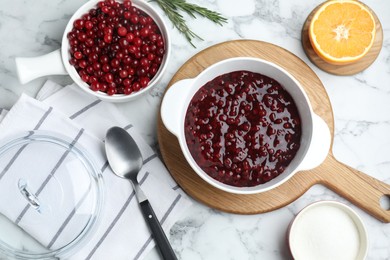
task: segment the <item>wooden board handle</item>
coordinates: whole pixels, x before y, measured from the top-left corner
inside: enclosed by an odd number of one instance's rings
[[[324,163],[315,169],[313,170],[321,172],[321,177],[320,184],[324,185],[357,206],[381,221],[386,223],[390,223],[390,210],[382,208],[380,204],[380,201],[383,196],[390,198],[390,185],[389,185],[340,162],[330,153]]]

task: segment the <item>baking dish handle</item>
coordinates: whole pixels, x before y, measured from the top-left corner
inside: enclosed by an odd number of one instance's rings
[[[60,48],[52,52],[41,56],[35,57],[17,57],[15,58],[17,74],[20,82],[22,84],[28,83],[30,81],[43,76],[52,75],[66,75],[68,74],[63,64]]]
[[[161,106],[161,117],[164,124],[167,129],[172,133],[178,137],[180,132],[181,126],[181,118],[182,114],[186,112],[184,105],[187,96],[191,88],[188,86],[192,84],[193,79],[186,79],[178,81],[171,86],[169,88],[166,92],[163,98]]]
[[[323,163],[327,156],[329,152],[331,145],[331,136],[329,128],[325,121],[319,116],[313,113],[313,133],[311,143],[306,155],[299,167],[299,171],[304,170],[309,170],[314,168],[318,166]]]

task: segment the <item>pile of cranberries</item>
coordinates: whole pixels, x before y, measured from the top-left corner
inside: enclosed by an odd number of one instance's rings
[[[74,66],[82,80],[88,84],[93,91],[102,91],[109,95],[120,94],[128,95],[146,87],[157,72],[162,62],[165,51],[165,47],[164,40],[159,28],[153,19],[147,14],[138,8],[132,5],[131,0],[125,0],[121,3],[111,0],[106,0],[98,3],[96,8],[92,9],[74,22],[72,30],[67,35],[70,46],[70,64]]]
[[[219,76],[201,87],[193,97],[188,107],[185,119],[185,134],[188,147],[195,161],[211,177],[223,183],[234,186],[243,187],[255,186],[267,182],[281,174],[291,162],[300,146],[301,132],[301,122],[296,105],[290,95],[276,80],[260,74],[247,71],[236,71]]]

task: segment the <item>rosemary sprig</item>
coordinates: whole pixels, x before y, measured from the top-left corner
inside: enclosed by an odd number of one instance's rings
[[[161,8],[166,14],[173,24],[185,37],[194,48],[195,46],[192,42],[193,39],[196,38],[200,40],[204,40],[191,30],[186,23],[183,16],[179,12],[180,10],[185,12],[192,17],[196,19],[196,14],[208,19],[213,22],[221,26],[228,20],[219,13],[198,5],[186,2],[186,0],[150,0],[158,3]]]

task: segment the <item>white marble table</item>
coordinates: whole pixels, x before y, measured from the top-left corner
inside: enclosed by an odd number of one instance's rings
[[[329,95],[333,107],[335,120],[334,153],[339,160],[386,183],[390,183],[390,1],[363,1],[375,11],[382,24],[384,35],[383,47],[376,61],[367,70],[352,76],[335,76],[322,71],[310,62],[302,49],[300,36],[303,24],[310,11],[322,1],[240,0],[195,0],[191,1],[218,11],[228,18],[228,23],[221,27],[201,18],[195,20],[188,17],[188,22],[192,29],[202,37],[205,41],[195,41],[196,48],[191,47],[179,33],[171,27],[173,51],[169,67],[160,85],[148,95],[135,102],[117,105],[141,129],[148,143],[158,149],[156,133],[156,116],[164,89],[172,76],[186,60],[204,48],[227,40],[238,39],[253,39],[265,41],[278,45],[292,52],[306,62],[317,74],[322,81]],[[288,224],[299,210],[314,201],[330,199],[345,202],[358,212],[365,224],[369,234],[369,248],[368,259],[390,259],[390,224],[385,224],[380,222],[329,190],[321,186],[315,186],[290,205],[270,213],[246,216],[223,213],[196,202],[189,212],[180,218],[170,231],[170,240],[180,259],[190,260],[207,259],[290,259],[285,237]],[[9,109],[23,92],[33,97],[46,79],[38,79],[25,85],[20,85],[17,79],[14,61],[15,56],[35,56],[47,53],[59,47],[63,31],[68,20],[72,14],[84,1],[74,0],[38,0],[32,1],[16,0],[10,1],[0,0],[0,108]],[[72,82],[68,76],[49,77],[58,83],[65,84]],[[154,251],[149,254],[148,259],[158,259],[158,254]],[[142,116],[134,111],[143,110]]]

